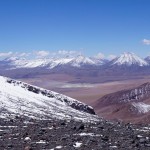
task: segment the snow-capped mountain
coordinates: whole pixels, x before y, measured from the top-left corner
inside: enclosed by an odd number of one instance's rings
[[[49,69],[50,69],[63,65],[67,65],[74,59],[72,58],[67,57],[65,58],[57,58],[53,59],[53,60],[50,66],[49,65]]]
[[[37,59],[31,60],[33,59],[29,60],[24,58],[13,57],[9,57],[11,58],[7,58],[2,61],[6,63],[5,64],[7,63],[11,69],[22,68],[32,68],[41,67],[50,66],[53,61],[52,59]]]
[[[90,65],[96,65],[96,63],[92,60],[89,58],[82,55],[80,55],[76,57],[69,62],[70,65],[74,67],[78,67]]]
[[[117,57],[110,61],[103,58],[93,57],[86,57],[82,55],[74,56],[64,56],[62,57],[58,56],[54,58],[48,58],[38,59],[40,58],[32,59],[18,58],[14,57],[5,59],[4,60],[0,60],[0,67],[1,75],[6,76],[8,76],[14,78],[19,77],[21,78],[25,76],[32,76],[36,74],[36,73],[40,75],[41,74],[43,73],[48,74],[52,73],[61,74],[69,74],[75,76],[88,76],[92,77],[100,75],[119,75],[119,76],[123,74],[126,75],[140,75],[144,74],[145,75],[150,73],[150,64],[147,57],[145,60],[132,53],[128,52],[126,52]]]
[[[150,63],[150,56],[148,56],[144,59],[149,65]]]
[[[133,66],[142,66],[140,67],[144,66],[148,66],[148,63],[143,59],[139,57],[133,53],[127,52],[124,53],[120,55],[120,56],[116,58],[111,61],[111,65],[115,65],[122,66],[120,65]]]
[[[23,66],[18,66],[16,67],[23,68],[30,68],[43,67],[50,66],[53,60],[51,59],[37,59],[33,60],[28,60],[28,62]]]
[[[50,69],[57,68],[55,67],[62,66],[73,67],[77,68],[91,66],[103,66],[105,65],[109,67],[110,66],[123,66],[121,65],[130,66],[139,66],[141,67],[148,66],[150,61],[150,57],[145,58],[145,60],[139,57],[133,53],[127,52],[126,52],[117,57],[109,62],[108,60],[96,57],[86,57],[82,55],[74,56],[70,57],[54,58],[37,59],[33,59],[29,60],[24,58],[12,57],[5,59],[2,61],[0,61],[0,66],[1,64],[9,66],[9,67],[5,69],[27,68],[38,68],[40,67]]]
[[[1,63],[6,64],[7,64],[8,68],[7,69],[23,68],[28,62],[28,60],[24,58],[14,57],[9,57],[1,61]]]
[[[100,66],[104,65],[109,62],[107,59],[100,58],[96,57],[90,57],[90,59],[96,64],[94,65]]]
[[[62,119],[66,118],[70,119],[83,120],[87,121],[91,118],[94,118],[91,120],[96,120],[96,116],[94,111],[93,108],[87,105],[69,97],[60,94],[44,89],[34,86],[18,81],[7,78],[0,76],[0,118],[10,117],[17,116],[23,116],[37,118],[53,118]]]
[[[21,59],[18,58],[20,57],[7,57],[9,58],[5,58],[4,61],[9,62],[13,62]]]
[[[52,69],[59,66],[64,66],[79,67],[91,65],[98,65],[103,63],[101,62],[100,64],[100,61],[96,60],[97,59],[93,60],[87,57],[80,55],[76,57],[72,57],[56,58],[52,58],[40,59],[36,59],[30,60],[14,57],[9,58],[5,59],[4,60],[0,62],[1,64],[4,63],[8,65],[10,70],[11,67],[11,69],[22,68],[36,68],[41,67],[49,69]]]
[[[19,68],[31,68],[44,67],[48,69],[52,69],[56,67],[61,65],[65,65],[69,63],[73,58],[51,58],[47,59],[42,59],[28,60],[28,63],[21,67],[19,65]]]

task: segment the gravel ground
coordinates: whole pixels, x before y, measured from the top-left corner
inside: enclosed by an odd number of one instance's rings
[[[16,118],[14,119],[0,119],[0,150],[55,150],[59,149],[66,150],[101,150],[99,149],[106,150],[136,150],[150,150],[150,137],[149,133],[150,129],[150,126],[141,124],[142,125],[125,124],[117,122],[113,122],[106,121],[101,119],[101,120],[95,123],[90,123],[76,122],[72,120],[71,121],[49,120],[38,120],[30,119]]]

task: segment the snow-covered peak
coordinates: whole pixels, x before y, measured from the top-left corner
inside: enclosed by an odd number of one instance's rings
[[[94,111],[93,108],[87,105],[69,97],[62,95],[58,93],[54,92],[44,89],[18,81],[7,78],[0,76],[0,111],[0,118],[3,117],[11,117],[20,115],[28,117],[38,118],[39,119],[44,118],[48,118],[53,119],[51,118],[63,119],[65,118],[88,121],[90,117],[91,118],[95,119],[97,117],[94,115]]]
[[[0,62],[3,63],[4,63],[8,65],[9,67],[5,69],[12,69],[19,68],[23,68],[28,62],[29,61],[25,58],[12,56],[12,57],[5,58],[5,59]]]
[[[133,53],[129,52],[125,52],[118,57],[113,60],[112,61],[112,65],[125,65],[129,66],[133,65],[142,66],[146,66],[149,64],[147,62]]]
[[[90,58],[95,64],[96,65],[103,65],[107,63],[109,61],[103,58],[97,57],[90,57]]]
[[[25,68],[31,68],[42,67],[46,67],[46,66],[51,64],[53,60],[51,59],[34,59],[32,60],[28,60],[28,62],[23,66],[19,66],[20,69],[20,67]]]
[[[25,58],[21,58],[13,56],[11,57],[6,58],[2,61],[11,62],[17,61],[20,60],[25,60]]]
[[[71,65],[75,67],[80,67],[84,65],[95,65],[95,62],[91,60],[91,59],[82,55],[79,55],[71,61],[70,62]]]
[[[61,65],[66,65],[72,61],[73,59],[74,58],[66,57],[64,58],[60,58],[54,59],[49,67],[51,69]]]
[[[0,65],[5,69],[28,68],[41,68],[52,69],[57,67],[59,68],[63,66],[66,66],[63,68],[70,67],[78,67],[76,68],[91,66],[101,66],[106,64],[107,67],[115,65],[122,66],[120,65],[133,66],[146,66],[150,65],[150,56],[149,56],[144,59],[143,59],[139,57],[133,53],[129,52],[125,52],[118,57],[116,57],[110,60],[105,59],[102,54],[97,55],[92,57],[88,57],[81,55],[68,55],[64,57],[60,57],[59,55],[54,57],[45,58],[41,59],[37,58],[33,59],[28,59],[20,57],[15,57],[13,56],[0,61]],[[4,68],[3,66],[5,65],[6,67]]]
[[[9,58],[4,60],[3,62],[8,63],[8,65],[9,65],[11,69],[22,68],[31,68],[44,67],[50,69],[52,69],[60,65],[65,65],[69,63],[70,63],[71,60],[73,60],[73,58],[66,57],[64,58],[53,58],[37,59],[32,59],[28,60],[19,58],[15,57],[17,58],[13,57],[15,58]]]
[[[150,63],[150,56],[148,56],[144,59],[149,65]]]

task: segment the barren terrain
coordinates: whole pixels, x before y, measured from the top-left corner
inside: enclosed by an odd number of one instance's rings
[[[145,76],[137,78],[138,79],[118,80],[117,78],[112,81],[99,81],[97,78],[97,83],[93,82],[92,84],[92,78],[87,79],[85,84],[81,78],[81,84],[79,79],[68,75],[57,75],[50,74],[52,75],[44,75],[36,76],[32,78],[22,78],[18,80],[24,81],[28,83],[42,87],[50,90],[54,90],[55,91],[66,95],[79,100],[82,102],[89,104],[87,105],[95,106],[95,102],[103,96],[107,94],[119,91],[125,89],[129,89],[138,86],[142,84],[150,81],[150,76]],[[89,83],[87,82],[89,79]]]

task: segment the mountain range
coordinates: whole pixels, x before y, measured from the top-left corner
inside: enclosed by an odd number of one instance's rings
[[[20,58],[16,57],[12,57],[6,58],[0,61],[1,68],[3,66],[7,66],[6,69],[10,69],[25,68],[36,68],[41,67],[39,68],[53,69],[58,67],[59,66],[64,66],[80,68],[90,66],[123,66],[121,65],[128,66],[137,66],[141,67],[148,66],[150,65],[150,56],[146,57],[145,59],[141,58],[133,53],[129,52],[124,52],[124,53],[117,57],[111,60],[107,60],[103,58],[93,57],[86,57],[82,55],[80,55],[73,57],[72,55],[72,57],[56,58],[35,59],[31,60],[31,59]]]
[[[63,74],[71,76],[77,79],[81,79],[77,82],[90,82],[94,83],[99,82],[103,82],[113,80],[122,80],[130,78],[134,78],[145,75],[149,75],[150,73],[150,58],[149,56],[144,59],[130,52],[126,52],[111,60],[107,60],[102,58],[94,57],[86,57],[82,55],[59,58],[32,59],[34,60],[29,59],[14,57],[10,57],[0,61],[0,75],[9,77],[14,78],[27,78],[45,74],[49,75],[52,74]]]

